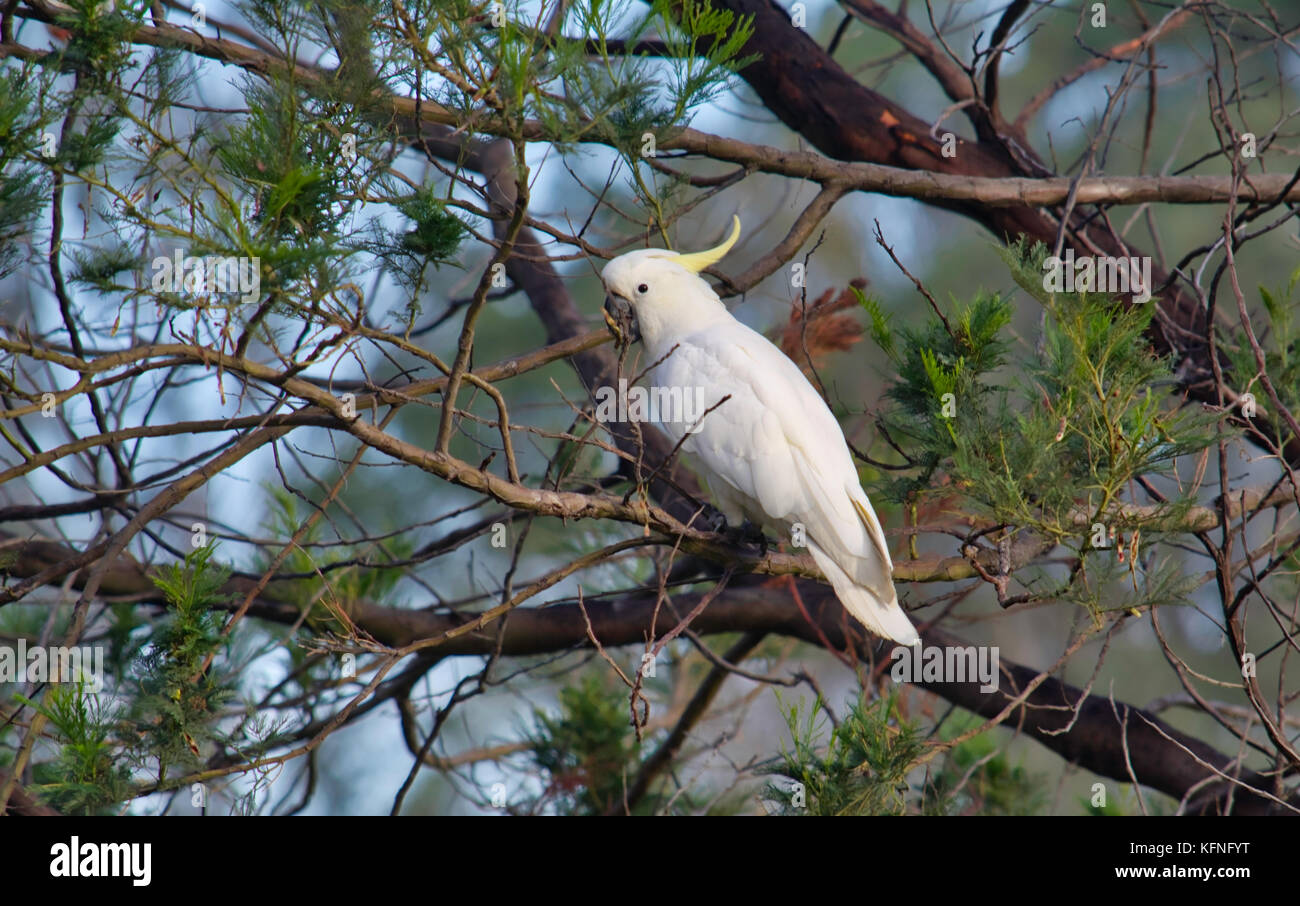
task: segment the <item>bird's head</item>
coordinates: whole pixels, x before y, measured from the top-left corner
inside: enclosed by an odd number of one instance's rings
[[[734,216],[731,234],[723,243],[710,250],[686,254],[660,249],[637,250],[612,259],[601,272],[606,293],[605,308],[608,322],[634,339],[642,339],[651,351],[658,350],[664,341],[679,333],[699,329],[726,312],[718,296],[699,274],[724,256],[736,242],[740,233],[740,219]]]

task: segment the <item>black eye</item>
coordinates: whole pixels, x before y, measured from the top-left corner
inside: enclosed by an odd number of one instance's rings
[[[637,289],[638,293],[644,293],[648,292],[648,285],[643,283],[638,286]]]

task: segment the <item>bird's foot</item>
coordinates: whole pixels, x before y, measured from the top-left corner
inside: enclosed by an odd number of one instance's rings
[[[726,525],[722,533],[731,544],[744,547],[756,547],[760,558],[766,555],[768,548],[768,540],[761,527],[746,518],[739,526]]]
[[[698,526],[705,531],[716,534],[724,534],[727,530],[728,522],[721,510],[706,503],[698,519]]]
[[[759,557],[765,556],[769,548],[769,540],[759,525],[746,518],[737,524],[729,521],[723,512],[708,504],[700,516],[697,523],[702,530],[721,536],[726,543],[733,546],[756,548]]]

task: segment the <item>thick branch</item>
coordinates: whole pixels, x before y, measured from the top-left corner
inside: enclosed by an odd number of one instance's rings
[[[1007,721],[1038,743],[1090,771],[1125,783],[1129,778],[1119,726],[1110,700],[1048,677]],[[737,579],[694,620],[691,629],[702,635],[742,632],[778,634],[821,646],[823,638],[841,651],[853,643],[861,659],[872,657],[875,640],[863,644],[846,636],[843,610],[827,585],[801,581],[798,590],[814,622],[809,624],[789,595],[753,580]],[[1121,704],[1128,711],[1127,752],[1140,783],[1180,799],[1195,789],[1197,808],[1213,812],[1227,801],[1228,784],[1199,762],[1204,762],[1255,789],[1270,790],[1272,783],[1255,772],[1234,767],[1233,759],[1194,737],[1177,731],[1146,711]],[[582,609],[574,603],[515,609],[497,625],[455,636],[429,653],[441,658],[453,656],[526,657],[586,648],[591,645]],[[421,610],[399,610],[357,600],[346,607],[356,626],[384,644],[397,648],[447,633],[473,618]],[[594,634],[603,646],[644,645],[654,617],[657,593],[645,592],[612,599],[587,599],[584,604]],[[918,683],[921,688],[981,716],[994,716],[1040,673],[1035,669],[1001,659],[1001,689],[991,694],[981,691],[979,680],[963,683]],[[153,586],[143,565],[123,556],[106,568],[99,588],[102,595],[136,596],[144,602],[162,603],[162,596]],[[17,576],[75,552],[54,542],[24,542],[7,569]],[[256,599],[249,613],[283,625],[295,625],[302,619],[298,607],[276,600],[276,583]],[[1239,786],[1233,797],[1234,814],[1286,813],[1285,807]],[[925,645],[966,647],[964,641],[936,629],[922,633]],[[671,604],[682,615],[698,603],[698,594],[674,594]],[[254,581],[237,577],[224,590],[240,598]],[[1077,707],[1078,717],[1067,732],[1055,733],[1069,724]],[[672,628],[661,620],[657,623],[661,635]],[[1292,793],[1289,802],[1300,809],[1300,797]]]

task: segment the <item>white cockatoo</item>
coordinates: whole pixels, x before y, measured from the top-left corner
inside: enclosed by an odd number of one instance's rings
[[[631,314],[651,370],[652,389],[681,389],[681,399],[696,399],[702,386],[702,407],[693,407],[691,423],[658,413],[665,431],[699,462],[719,509],[733,528],[745,520],[775,526],[790,538],[801,536],[845,608],[873,633],[904,645],[920,644],[918,634],[898,602],[885,535],[862,488],[847,443],[832,412],[795,363],[768,340],[733,317],[700,273],[723,257],[740,236],[740,218],[734,218],[731,237],[712,250],[688,254],[652,249],[631,252],[612,259],[602,271],[607,313],[626,322]]]

